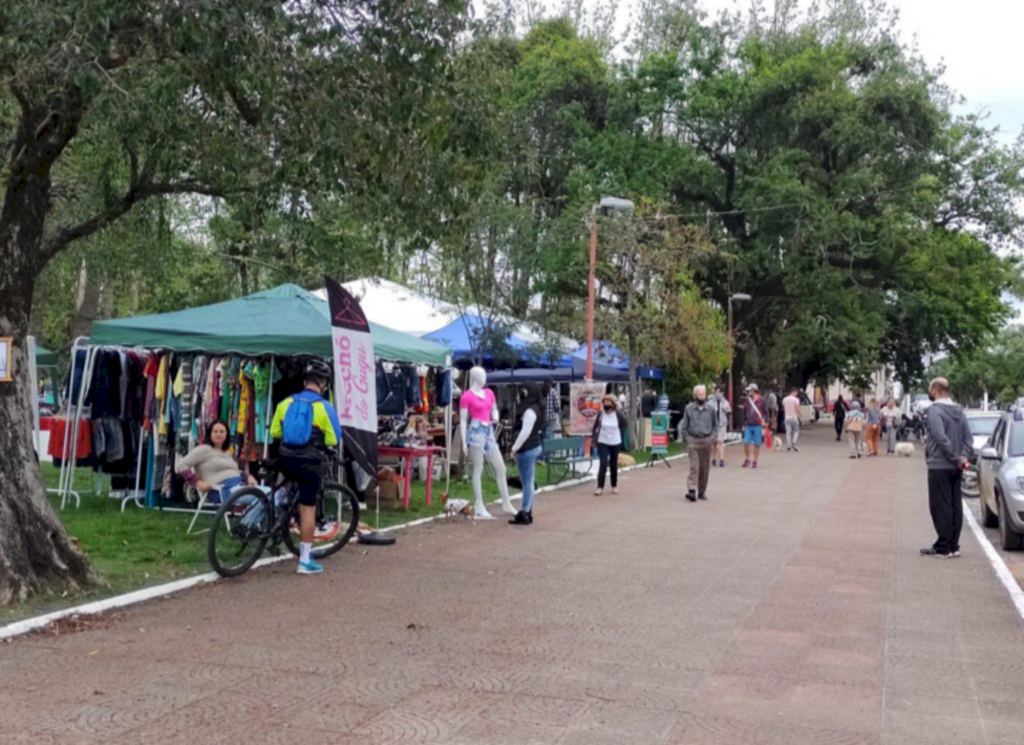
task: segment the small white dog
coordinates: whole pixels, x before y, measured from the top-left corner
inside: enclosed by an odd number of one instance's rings
[[[781,452],[783,449],[783,442],[781,437],[776,436],[773,441],[773,445],[772,449],[777,452]]]
[[[895,450],[897,456],[909,458],[915,454],[915,447],[913,443],[905,442],[896,443]]]

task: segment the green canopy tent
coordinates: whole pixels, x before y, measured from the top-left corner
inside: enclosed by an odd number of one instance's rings
[[[87,344],[93,349],[104,346],[138,347],[179,352],[230,353],[252,356],[287,356],[314,355],[329,358],[333,356],[332,334],[328,302],[294,284],[286,284],[237,299],[200,307],[166,313],[95,322]],[[450,368],[450,352],[446,347],[370,322],[375,356],[379,360]]]
[[[174,312],[93,323],[90,341],[92,345],[120,345],[185,352],[235,353],[253,356],[271,354],[282,356],[308,355],[333,356],[328,302],[292,283],[234,300]],[[370,322],[376,358],[383,360],[443,367],[448,365],[449,350],[443,346]]]
[[[58,359],[56,353],[55,353],[37,345],[35,351],[36,366],[40,368],[54,368],[58,366]]]

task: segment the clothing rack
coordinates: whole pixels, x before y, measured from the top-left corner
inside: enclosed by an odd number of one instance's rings
[[[131,352],[145,356],[171,352],[162,349],[111,345],[92,345],[86,337],[75,338],[71,348],[71,367],[68,379],[68,395],[66,399],[66,424],[63,435],[62,459],[58,487],[50,492],[60,495],[62,511],[72,499],[76,507],[80,507],[82,494],[101,494],[99,476],[93,492],[79,492],[75,487],[78,466],[77,445],[82,423],[91,410],[87,402],[93,389],[93,378],[100,352]],[[164,511],[196,514],[196,506],[180,507],[158,504],[158,500],[151,498],[152,474],[154,460],[153,451],[156,435],[143,424],[138,431],[138,451],[135,457],[134,487],[119,493],[110,492],[110,496],[121,500],[122,513],[130,503],[138,507],[158,507]],[[193,354],[206,357],[236,356],[254,360],[269,358],[271,370],[268,381],[263,429],[262,457],[268,458],[275,386],[275,373],[279,359],[278,354],[254,355],[194,350],[173,352],[177,354]],[[443,411],[446,438],[445,461],[445,489],[450,492],[452,443],[453,439],[453,401],[449,400]],[[388,364],[406,365],[410,362],[379,360]],[[451,373],[451,357],[443,369]],[[148,456],[149,465],[144,469],[143,459]],[[78,377],[78,391],[73,389]],[[83,360],[79,363],[79,355],[84,352]],[[168,457],[175,457],[173,449]]]

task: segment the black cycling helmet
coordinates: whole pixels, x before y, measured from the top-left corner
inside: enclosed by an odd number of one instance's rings
[[[304,381],[315,380],[325,383],[329,383],[333,378],[333,369],[328,363],[320,359],[311,359],[305,364],[304,371]]]

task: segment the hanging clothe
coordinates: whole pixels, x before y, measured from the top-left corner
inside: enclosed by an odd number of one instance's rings
[[[451,402],[452,397],[451,374],[451,370],[445,370],[435,374],[436,387],[436,402],[439,407],[447,407]]]
[[[419,407],[422,403],[421,394],[420,379],[418,371],[415,366],[409,366],[404,368],[404,373],[405,403],[406,407],[414,409]]]

